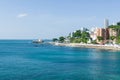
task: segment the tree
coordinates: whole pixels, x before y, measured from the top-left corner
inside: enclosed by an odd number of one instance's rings
[[[55,42],[59,40],[57,38],[52,38],[54,39],[51,41]]]
[[[120,36],[120,26],[118,22],[118,25],[112,25],[108,27],[116,31],[118,36],[119,34]]]
[[[75,39],[74,37],[71,37],[70,40],[71,43],[73,43]]]
[[[81,40],[83,43],[87,43],[88,39],[89,38],[81,38]]]
[[[73,37],[78,37],[76,38],[81,37],[81,30],[75,30],[77,31],[73,33]]]
[[[94,44],[97,44],[96,40],[94,40],[90,43]]]
[[[100,41],[104,40],[102,36],[97,36],[97,39]]]
[[[119,45],[120,41],[120,36],[118,36],[117,38],[117,42]]]
[[[118,23],[116,24],[120,26],[120,22],[116,22]]]
[[[73,41],[73,43],[80,43],[81,42],[81,38],[75,38]]]
[[[63,43],[65,39],[62,35],[60,38],[59,36],[59,42]]]
[[[110,40],[114,41],[113,40],[117,37],[113,36],[110,36]]]
[[[82,31],[81,38],[89,38],[90,36],[90,34],[88,32],[84,31],[83,33]]]

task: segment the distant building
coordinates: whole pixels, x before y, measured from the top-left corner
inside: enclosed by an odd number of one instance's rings
[[[91,36],[92,40],[96,40],[97,38],[97,30],[96,29],[98,28],[91,28],[90,33],[90,38]]]
[[[103,37],[103,42],[106,42],[109,38],[109,29],[107,28],[103,29],[105,28],[97,28],[95,32],[96,32],[96,34],[97,38],[99,36]],[[97,41],[98,42],[99,42],[98,38]]]
[[[97,31],[97,36],[100,36],[104,38],[105,40],[106,38],[106,29],[102,28],[97,28],[96,33]]]
[[[81,26],[81,30],[80,28],[81,32],[87,31],[89,29],[82,27]]]
[[[107,19],[105,19],[104,22],[104,28],[108,28],[109,24],[109,20]]]

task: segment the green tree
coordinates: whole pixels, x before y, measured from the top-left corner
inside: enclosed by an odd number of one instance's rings
[[[71,37],[70,40],[71,43],[73,43],[75,39],[74,37]]]
[[[100,41],[104,40],[102,36],[97,36],[97,39]]]
[[[73,43],[80,43],[81,42],[81,38],[75,38],[73,41]]]
[[[120,22],[116,22],[118,23],[116,24],[120,26]]]
[[[113,36],[110,36],[110,40],[114,41],[113,40],[117,37]]]
[[[96,40],[94,40],[90,43],[94,44],[97,44]]]
[[[108,27],[116,31],[118,36],[119,34],[120,36],[120,25],[119,24],[117,25],[112,25]]]
[[[89,38],[90,36],[90,34],[88,32],[84,31],[83,33],[82,31],[81,38]]]
[[[59,36],[59,42],[63,43],[65,39],[62,35],[60,38]]]
[[[57,38],[53,38],[52,41],[55,42],[59,40]]]
[[[81,40],[83,43],[87,43],[88,42],[88,38],[81,38]]]
[[[81,30],[75,30],[77,31],[73,33],[73,37],[78,37],[76,38],[81,37]]]
[[[120,44],[120,36],[118,36],[116,42],[116,43]]]

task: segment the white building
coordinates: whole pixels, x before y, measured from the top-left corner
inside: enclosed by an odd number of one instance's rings
[[[104,28],[108,28],[109,24],[109,20],[107,19],[105,19],[104,22]]]
[[[98,27],[94,28],[95,27],[91,28],[90,33],[90,37],[93,39],[91,40],[96,40],[97,38],[97,28]]]

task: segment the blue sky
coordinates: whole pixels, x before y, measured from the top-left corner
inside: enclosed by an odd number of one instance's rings
[[[105,18],[109,19],[110,23],[110,24],[120,21],[120,9],[119,11],[120,5],[120,0],[0,0],[0,39],[35,39],[40,38],[45,39],[49,39],[54,37],[65,36],[71,32],[75,30],[82,28],[80,27],[85,27],[90,29],[92,27],[103,27],[103,22]]]

